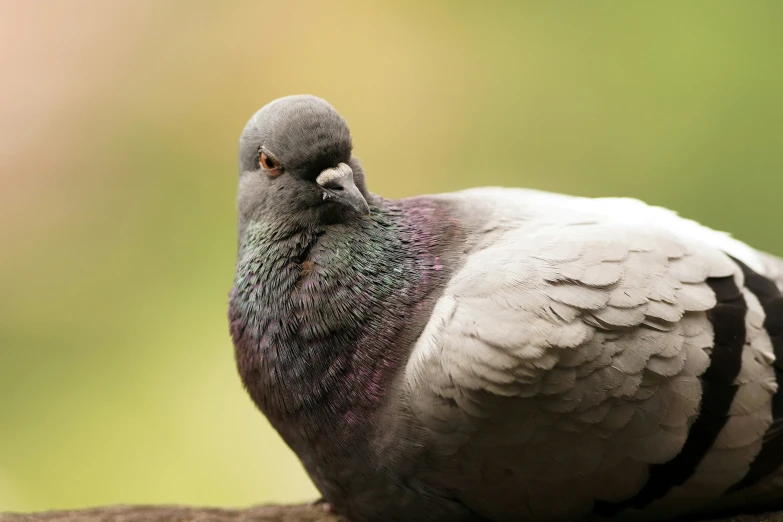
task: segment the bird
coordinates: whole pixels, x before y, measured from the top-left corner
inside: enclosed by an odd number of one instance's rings
[[[679,516],[760,508],[779,499],[783,491],[783,260],[669,211],[630,198],[585,198],[519,188],[480,188],[394,200],[369,192],[363,166],[354,155],[349,124],[327,101],[308,94],[275,99],[256,112],[245,125],[239,144],[237,269],[229,296],[228,318],[238,373],[248,394],[298,458],[330,508],[351,521],[520,521],[665,520]]]

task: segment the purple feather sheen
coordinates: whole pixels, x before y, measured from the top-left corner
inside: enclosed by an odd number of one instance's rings
[[[296,452],[336,452],[349,437],[352,451],[372,427],[413,345],[425,326],[424,322],[454,267],[445,251],[462,234],[444,204],[424,197],[394,202],[376,198],[369,217],[352,222],[293,232],[279,237],[274,223],[253,222],[240,243],[235,283],[231,293],[229,315],[239,372],[253,400]]]

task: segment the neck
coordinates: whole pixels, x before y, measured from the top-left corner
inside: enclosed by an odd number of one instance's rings
[[[425,324],[417,318],[430,316],[424,311],[432,307],[454,263],[443,255],[446,245],[453,240],[457,228],[440,203],[424,198],[394,202],[376,199],[370,217],[352,223],[308,228],[280,234],[274,222],[261,219],[249,224],[241,242],[229,312],[239,371],[252,399],[292,445],[287,429],[313,436],[330,426],[351,429],[365,425],[387,395],[412,346]]]

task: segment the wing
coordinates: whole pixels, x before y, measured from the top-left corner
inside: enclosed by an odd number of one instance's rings
[[[492,238],[479,241],[447,286],[407,364],[405,378],[412,411],[431,435],[434,450],[443,455],[443,479],[477,512],[492,519],[551,520],[594,514],[604,516],[640,509],[671,513],[702,506],[742,479],[762,445],[764,434],[772,421],[770,402],[776,390],[771,340],[764,327],[765,312],[757,297],[745,287],[742,266],[717,248],[661,230],[580,218],[571,222],[491,229]]]
[[[767,278],[772,280],[779,289],[783,289],[783,259],[778,258],[768,254],[759,254],[764,266],[764,272]]]

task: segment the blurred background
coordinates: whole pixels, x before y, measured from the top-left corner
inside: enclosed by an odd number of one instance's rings
[[[422,2],[302,1],[258,2],[56,0],[0,3],[0,510],[38,510],[123,502],[228,505],[309,500],[317,495],[298,462],[248,400],[236,375],[225,313],[234,268],[236,155],[238,135],[249,116],[269,100],[292,93],[312,93],[327,98],[348,120],[372,190],[391,198],[484,185],[523,186],[589,196],[633,196],[671,208],[783,256],[783,71],[783,4],[775,1],[611,2]]]

